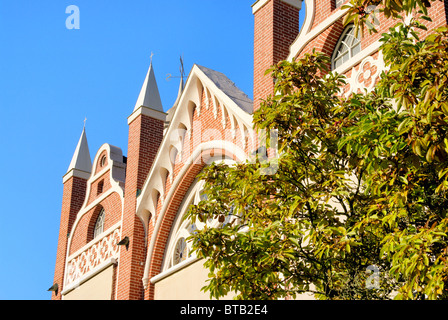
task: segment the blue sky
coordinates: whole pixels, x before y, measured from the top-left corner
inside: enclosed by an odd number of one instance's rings
[[[183,56],[186,75],[195,63],[225,73],[247,96],[252,97],[253,70],[253,17],[251,9],[254,0],[168,0],[96,1],[78,0],[0,0],[0,165],[2,176],[0,187],[0,300],[48,300],[52,295],[47,291],[53,281],[62,199],[62,177],[66,172],[82,130],[85,117],[87,135],[92,161],[101,144],[107,143],[120,147],[126,156],[128,133],[127,117],[131,114],[149,65],[151,52],[154,53],[153,64],[164,109],[169,109],[175,100],[179,82],[178,78],[167,80],[168,74],[179,76],[179,56]],[[80,10],[80,29],[66,29],[66,7],[75,4]]]

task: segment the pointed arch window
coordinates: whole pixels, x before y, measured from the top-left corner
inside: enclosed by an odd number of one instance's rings
[[[346,27],[343,32],[337,43],[331,59],[332,65],[333,70],[337,68],[341,65],[346,62],[354,56],[361,51],[361,45],[360,38],[355,36],[354,31],[355,31],[353,24]]]
[[[101,209],[101,210],[95,223],[94,230],[94,239],[104,231],[105,213],[104,209]]]

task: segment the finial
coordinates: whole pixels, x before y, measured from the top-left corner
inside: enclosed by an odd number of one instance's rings
[[[181,80],[182,82],[185,75],[183,59],[183,53],[180,57],[180,65],[179,69],[180,73],[180,76],[173,76],[171,73],[167,74],[166,80],[168,81],[172,78],[181,78]]]
[[[184,68],[183,59],[183,55],[181,55],[180,58],[180,70],[181,78],[183,78],[184,74]]]
[[[150,60],[150,64],[152,64],[152,61],[154,53],[152,52],[151,51]]]
[[[85,129],[87,118],[85,116],[84,123],[84,127],[83,128]]]

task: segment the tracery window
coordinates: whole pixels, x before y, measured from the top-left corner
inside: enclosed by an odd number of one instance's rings
[[[188,251],[186,240],[184,237],[182,237],[178,239],[174,252],[173,261],[173,265],[175,265],[187,259]]]
[[[203,182],[199,180],[191,189],[186,196],[182,205],[181,206],[179,214],[172,232],[167,250],[167,252],[164,269],[170,268],[192,257],[191,245],[186,239],[197,230],[197,225],[192,223],[188,220],[183,220],[182,218],[191,204],[197,204],[201,199],[203,186]]]
[[[105,213],[104,209],[101,209],[101,210],[95,223],[94,230],[94,239],[104,231]]]
[[[202,229],[206,224],[210,227],[219,227],[231,223],[236,219],[233,213],[233,207],[221,222],[219,218],[209,219],[205,222],[196,221],[194,224],[188,219],[183,219],[184,215],[192,204],[197,204],[202,200],[207,199],[207,195],[203,193],[204,181],[195,181],[192,185],[185,196],[183,201],[179,209],[177,217],[173,225],[170,237],[167,246],[163,266],[164,271],[169,269],[191,258],[194,258],[194,253],[191,249],[191,242],[186,239],[198,230]],[[221,161],[230,165],[234,163],[234,160],[221,160]]]
[[[354,32],[354,25],[350,25],[345,28],[342,34],[337,43],[331,59],[332,65],[332,69],[335,69],[350,59],[354,56],[361,51],[361,45],[360,38],[355,37]]]

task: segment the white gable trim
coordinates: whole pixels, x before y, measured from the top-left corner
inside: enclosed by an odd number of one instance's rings
[[[291,46],[290,49],[290,53],[287,60],[291,61],[294,60],[308,43],[324,31],[335,22],[342,17],[343,17],[347,10],[338,9],[331,15],[322,22],[315,27],[311,29],[311,27],[314,21],[316,9],[315,6],[315,0],[305,0],[306,12],[305,19],[301,30],[298,36]]]
[[[152,118],[164,121],[166,120],[167,113],[159,111],[142,105],[133,112],[128,118],[128,125],[133,121],[140,115],[143,115],[148,116]]]
[[[91,174],[92,173],[88,172],[73,168],[74,169],[70,169],[63,177],[63,183],[64,183],[69,179],[72,177],[78,177],[87,180],[90,178]]]
[[[272,1],[270,0],[257,0],[252,6],[252,11],[254,15],[260,8],[262,8],[268,1]],[[284,2],[300,10],[302,6],[302,1],[304,0],[281,0]]]
[[[252,116],[243,110],[231,99],[218,88],[201,70],[198,66],[194,65],[187,80],[184,91],[180,99],[169,126],[164,136],[140,195],[137,199],[136,213],[143,221],[146,227],[151,216],[156,216],[157,197],[159,194],[163,202],[169,195],[165,195],[166,173],[173,179],[174,171],[174,165],[171,160],[172,152],[180,152],[182,148],[182,143],[172,137],[177,137],[179,128],[186,130],[186,135],[192,130],[193,106],[196,106],[199,115],[200,113],[202,94],[204,89],[208,99],[213,99],[214,105],[220,109],[216,111],[216,118],[219,114],[225,119],[226,114],[229,118],[231,123],[232,129],[241,131],[242,137],[246,136],[246,131],[252,129]],[[233,146],[230,150],[236,149]]]
[[[231,142],[225,141],[218,141],[211,141],[200,144],[194,151],[184,165],[174,181],[166,198],[169,199],[173,196],[179,184],[182,180],[194,161],[203,151],[215,149],[223,149],[232,153],[236,156],[239,161],[244,161],[248,159],[247,154],[240,148]],[[154,217],[155,224],[150,243],[148,249],[144,272],[144,276],[142,280],[145,287],[148,285],[149,279],[150,264],[157,236],[162,224],[163,218],[168,208],[169,201],[165,201],[158,215]],[[146,214],[151,213],[146,209],[144,209],[146,203],[141,203],[136,213],[145,223],[146,226],[149,218]]]
[[[115,192],[120,196],[122,207],[122,213],[124,210],[124,194],[125,172],[125,165],[122,161],[123,158],[121,149],[107,144],[103,144],[98,151],[93,162],[92,170],[92,174],[87,183],[86,193],[83,205],[78,213],[75,221],[72,227],[67,244],[67,257],[66,261],[68,261],[69,254],[69,250],[77,225],[84,215],[106,198]],[[107,190],[97,198],[89,204],[87,206],[87,202],[92,191],[91,188],[92,183],[105,173],[108,169],[109,171],[111,188]],[[94,170],[100,160],[100,156],[105,149],[107,151],[108,159],[108,164],[102,169],[95,173]]]

